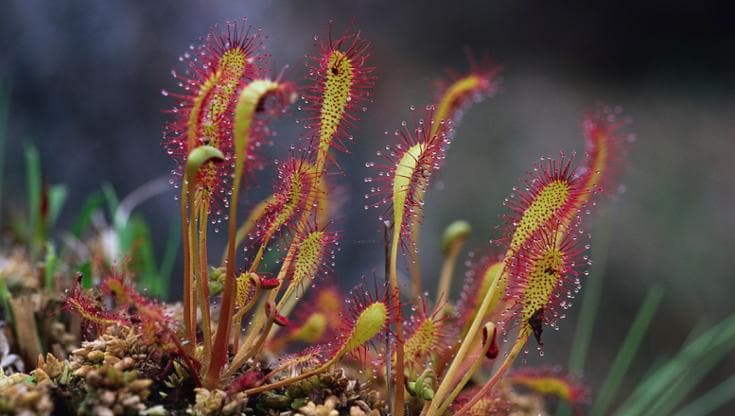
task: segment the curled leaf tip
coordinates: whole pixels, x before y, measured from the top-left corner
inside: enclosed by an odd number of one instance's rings
[[[194,148],[188,155],[186,166],[186,179],[190,184],[194,184],[198,173],[204,164],[211,161],[220,161],[224,160],[224,155],[221,150],[215,147],[207,145]]]

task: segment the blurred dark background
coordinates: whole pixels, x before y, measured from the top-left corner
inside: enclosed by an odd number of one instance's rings
[[[613,230],[604,277],[603,296],[586,375],[591,387],[599,385],[647,289],[655,284],[666,287],[666,296],[635,364],[631,379],[641,375],[655,357],[673,354],[696,323],[713,323],[734,311],[735,189],[735,27],[732,10],[710,2],[661,1],[573,2],[466,1],[462,2],[330,1],[118,1],[60,2],[27,0],[3,2],[0,24],[0,76],[13,87],[3,200],[24,199],[23,143],[37,144],[49,182],[68,184],[70,192],[58,229],[69,226],[85,197],[109,181],[122,196],[150,180],[167,174],[173,165],[159,144],[170,101],[159,92],[175,86],[169,70],[182,69],[177,58],[213,25],[245,16],[267,34],[274,73],[289,64],[286,76],[299,82],[305,75],[303,54],[314,51],[314,34],[324,34],[331,18],[338,30],[354,20],[373,44],[371,61],[379,78],[372,103],[353,132],[352,154],[337,157],[345,172],[334,176],[345,187],[345,211],[335,227],[344,233],[342,249],[336,260],[335,275],[343,288],[382,270],[378,211],[363,211],[364,177],[371,174],[364,166],[390,139],[382,133],[411,118],[410,105],[422,107],[434,97],[434,80],[444,77],[447,69],[466,70],[465,47],[490,56],[504,67],[502,93],[472,108],[464,118],[443,170],[427,200],[421,264],[427,279],[434,279],[440,264],[439,240],[444,226],[456,219],[470,220],[475,230],[469,246],[480,247],[496,235],[503,200],[537,156],[565,150],[584,151],[579,116],[599,100],[622,106],[633,119],[637,140],[631,148],[629,168],[623,179],[626,191],[605,210]],[[158,251],[162,250],[176,204],[172,191],[139,208],[151,222]],[[558,333],[549,334],[544,362],[565,364],[579,307],[573,308]],[[302,116],[297,110],[276,124],[279,134],[267,154],[281,158],[300,131],[294,120]],[[257,201],[271,186],[266,174],[246,200]],[[733,356],[708,383],[735,371]],[[176,278],[174,294],[181,293]]]

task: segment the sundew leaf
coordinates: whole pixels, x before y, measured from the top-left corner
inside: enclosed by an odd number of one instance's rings
[[[590,415],[602,415],[606,413],[621,385],[647,331],[649,325],[658,307],[663,295],[663,289],[656,287],[650,289],[633,322],[611,366],[611,369],[608,374],[596,400],[591,410]]]
[[[336,353],[335,357],[341,357],[351,353],[365,344],[380,333],[384,329],[388,316],[388,309],[386,304],[382,302],[374,302],[363,309],[356,318],[352,330],[340,350]]]
[[[319,52],[308,66],[312,83],[306,92],[306,99],[310,103],[307,107],[312,131],[310,135],[318,138],[316,168],[317,175],[322,177],[330,149],[345,150],[343,139],[349,137],[348,130],[352,121],[357,119],[357,110],[369,100],[369,91],[374,84],[373,68],[365,65],[370,52],[369,42],[362,38],[360,32],[347,31],[336,39],[329,35],[329,42],[321,43]]]

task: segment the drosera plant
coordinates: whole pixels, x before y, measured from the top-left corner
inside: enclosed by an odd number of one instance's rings
[[[226,384],[246,361],[259,355],[274,324],[286,326],[294,302],[316,276],[328,256],[336,235],[314,221],[326,207],[328,189],[323,186],[330,148],[343,148],[342,140],[347,139],[347,124],[355,120],[354,107],[362,104],[372,83],[371,69],[365,66],[368,45],[359,33],[349,33],[323,43],[309,71],[314,84],[309,89],[306,149],[292,156],[279,169],[279,181],[272,196],[257,207],[242,227],[238,227],[238,202],[245,178],[244,172],[253,163],[249,144],[270,134],[265,116],[279,113],[297,97],[294,85],[277,79],[268,79],[261,68],[265,55],[261,47],[261,34],[234,23],[228,24],[225,35],[210,34],[191,61],[188,75],[176,77],[185,80],[185,93],[173,94],[179,101],[172,111],[174,120],[167,130],[169,153],[179,156],[181,178],[181,205],[185,263],[184,282],[184,324],[188,343],[186,347],[200,362],[203,384],[211,389]],[[217,187],[226,189],[224,206],[229,208],[226,250],[218,320],[213,319],[210,300],[207,250],[207,225]],[[285,227],[292,231],[279,237],[292,239],[276,278],[264,278],[259,268],[267,248]],[[237,246],[249,232],[255,232],[258,246],[242,273],[238,272]],[[240,339],[240,320],[250,312],[250,330]],[[335,353],[328,363],[333,364],[343,353]],[[231,346],[237,347],[231,360],[227,356]],[[201,341],[197,335],[198,327],[202,330]]]
[[[534,335],[541,348],[541,335],[545,325],[555,325],[581,284],[580,276],[587,274],[579,268],[589,262],[584,252],[590,245],[579,240],[587,234],[583,231],[582,216],[592,205],[591,201],[601,189],[614,161],[619,161],[622,156],[594,150],[602,148],[612,148],[609,142],[615,142],[618,149],[621,135],[615,134],[620,126],[618,122],[590,138],[598,143],[589,143],[584,167],[579,169],[572,168],[570,159],[561,154],[559,158],[543,157],[525,181],[523,190],[517,192],[507,203],[511,211],[505,219],[504,236],[498,240],[507,253],[492,274],[492,263],[483,277],[493,275],[487,291],[482,291],[483,300],[472,313],[474,317],[432,403],[424,409],[427,414],[437,411],[442,412],[451,404],[459,390],[453,383],[459,379],[460,387],[469,380],[468,374],[458,377],[455,372],[461,368],[462,361],[472,349],[473,341],[487,315],[500,307],[505,332],[513,328],[518,332],[516,340],[492,376],[462,408],[457,410],[457,414],[467,414],[473,406],[492,390],[524,347],[530,334]],[[597,119],[606,120],[609,109],[601,108]]]
[[[60,307],[75,314],[85,341],[66,356],[42,355],[32,374],[0,378],[0,411],[29,397],[50,397],[50,389],[73,392],[65,410],[138,414],[272,414],[292,411],[301,414],[439,415],[538,414],[550,411],[553,400],[565,401],[578,413],[591,400],[580,380],[556,368],[514,368],[518,357],[534,343],[542,356],[547,327],[557,328],[588,275],[590,240],[587,216],[605,197],[616,192],[629,140],[628,120],[619,109],[600,105],[583,116],[584,156],[563,152],[537,160],[506,202],[499,236],[474,259],[462,283],[453,279],[473,227],[463,220],[452,222],[436,245],[442,247],[443,267],[427,275],[438,284],[435,296],[429,296],[419,263],[419,237],[426,196],[444,161],[451,158],[450,143],[460,135],[461,114],[500,89],[500,66],[471,61],[469,71],[440,83],[437,95],[396,129],[372,162],[365,207],[379,209],[385,232],[386,286],[342,292],[332,264],[348,232],[334,224],[335,186],[328,174],[340,169],[334,151],[347,152],[358,127],[358,117],[373,99],[374,68],[370,66],[370,43],[352,26],[341,35],[317,36],[315,54],[308,58],[306,85],[288,81],[286,75],[270,76],[265,36],[242,20],[215,28],[180,58],[186,67],[172,73],[179,88],[162,92],[173,100],[164,129],[164,148],[176,161],[172,181],[178,190],[184,294],[180,307],[153,300],[135,286],[147,284],[129,251],[140,240],[150,245],[129,214],[142,197],[129,197],[120,202],[109,187],[88,200],[73,231],[77,240],[92,221],[93,213],[107,202],[113,227],[129,260],[115,264],[106,260],[64,269],[66,258],[56,255],[43,228],[28,245],[36,247],[45,268],[43,294],[52,296],[56,270],[76,270]],[[684,394],[735,345],[732,317],[686,345],[673,361],[651,372],[617,411],[621,414],[670,413]],[[252,170],[271,166],[256,152],[274,137],[273,123],[302,97],[304,136],[278,159],[269,195],[245,209],[240,204],[251,194]],[[656,292],[646,301],[591,411],[594,415],[608,412],[661,296]],[[28,148],[29,188],[37,222],[43,197],[38,157]],[[712,402],[696,402],[680,411],[706,412],[733,388],[730,380],[705,396]],[[209,256],[211,225],[226,222],[226,247],[222,256]],[[13,310],[13,295],[2,275],[0,293],[3,309]],[[707,358],[699,368],[691,367],[692,357]],[[452,297],[455,283],[463,284],[460,297]]]
[[[174,142],[182,152],[181,210],[185,260],[184,332],[189,342],[185,347],[199,363],[202,385],[211,389],[230,382],[249,361],[260,356],[275,326],[289,325],[288,315],[318,273],[334,236],[329,234],[322,218],[330,197],[325,175],[332,159],[330,149],[344,150],[356,108],[369,99],[374,78],[366,64],[369,46],[358,31],[322,42],[319,53],[308,68],[313,85],[307,89],[307,133],[300,154],[293,154],[279,169],[278,182],[271,197],[255,207],[242,226],[238,226],[238,201],[251,157],[248,144],[268,128],[263,109],[275,109],[278,114],[292,100],[296,87],[279,79],[270,81],[259,66],[259,36],[232,24],[225,35],[210,35],[200,53],[205,63],[193,59],[186,86],[192,95],[180,95],[172,130]],[[595,143],[588,144],[587,163],[582,169],[572,167],[572,156],[543,157],[511,200],[501,245],[505,247],[505,257],[482,273],[480,297],[456,319],[443,304],[451,287],[454,265],[470,228],[460,223],[446,233],[446,260],[433,313],[411,317],[409,328],[405,328],[398,270],[400,246],[408,253],[414,298],[422,291],[416,255],[420,221],[432,174],[441,166],[462,112],[472,103],[498,90],[498,68],[473,65],[469,75],[454,77],[424,113],[394,132],[398,142],[388,147],[385,163],[371,185],[372,206],[390,206],[392,229],[387,260],[388,300],[363,306],[340,347],[332,350],[322,364],[293,377],[272,382],[264,381],[243,391],[252,395],[281,388],[327,370],[347,353],[366,343],[391,323],[388,360],[393,370],[385,374],[395,396],[388,398],[393,414],[402,415],[406,410],[406,392],[423,400],[425,414],[444,414],[483,361],[476,357],[498,357],[497,335],[518,331],[517,339],[489,380],[457,411],[462,415],[493,390],[533,334],[540,346],[544,325],[555,325],[580,285],[580,269],[586,262],[582,214],[605,181],[605,173],[618,148],[605,142],[605,134],[589,133]],[[227,184],[225,207],[229,208],[227,249],[224,259],[218,320],[212,317],[206,248],[207,226],[216,185]],[[260,268],[266,250],[275,238],[290,240],[276,277],[265,279]],[[250,251],[244,271],[238,273],[236,247],[248,233],[254,233],[257,250]],[[466,322],[459,347],[455,348],[441,329],[447,318]],[[250,326],[241,338],[240,321],[249,315]],[[474,364],[468,369],[462,364],[471,356]]]
[[[445,262],[438,277],[438,292],[433,301],[423,296],[417,255],[420,224],[431,180],[444,161],[462,114],[471,105],[499,90],[498,66],[472,64],[469,72],[442,85],[436,100],[394,132],[394,138],[377,169],[367,198],[370,206],[390,209],[386,264],[388,277],[385,298],[357,298],[344,310],[345,324],[333,325],[327,309],[290,317],[307,291],[329,267],[340,240],[329,221],[330,186],[325,173],[334,168],[333,149],[346,152],[358,114],[372,98],[373,68],[368,65],[369,43],[352,28],[339,37],[326,36],[308,65],[310,85],[304,89],[306,134],[299,147],[293,146],[285,162],[279,163],[273,192],[240,221],[240,201],[258,159],[255,150],[273,134],[269,123],[296,101],[300,87],[279,77],[269,77],[262,32],[237,21],[210,33],[182,59],[188,63],[185,73],[172,73],[179,84],[178,92],[163,91],[175,100],[164,133],[164,146],[178,164],[173,172],[179,195],[184,262],[182,328],[178,333],[169,315],[157,303],[146,301],[125,278],[113,274],[103,280],[103,292],[116,306],[111,311],[77,283],[70,292],[65,305],[95,326],[99,335],[114,326],[130,327],[149,337],[166,337],[167,353],[179,356],[194,385],[206,389],[269,398],[302,381],[328,373],[382,333],[388,341],[376,355],[388,369],[376,372],[372,383],[384,383],[392,397],[384,397],[392,414],[443,414],[451,408],[458,414],[469,414],[478,403],[508,387],[507,372],[532,335],[541,346],[544,326],[555,326],[580,285],[588,247],[583,217],[603,187],[609,186],[611,165],[622,159],[618,136],[607,134],[620,128],[619,124],[605,124],[605,116],[592,117],[584,124],[588,139],[585,166],[575,169],[572,156],[543,157],[509,201],[502,238],[496,243],[506,255],[483,262],[474,275],[474,292],[465,293],[458,304],[450,298],[455,266],[470,232],[470,225],[460,221],[449,226],[442,242]],[[221,264],[213,264],[208,253],[209,223],[227,221],[227,245]],[[291,340],[312,345],[268,371],[260,367],[269,349],[280,350]],[[481,367],[500,360],[488,381],[468,395],[465,387]],[[400,253],[406,254],[411,282],[411,301],[405,302],[399,278]],[[264,267],[265,255],[277,242],[281,247],[278,271],[269,276]],[[499,338],[516,334],[515,341],[502,355]],[[334,333],[334,341],[318,346],[328,328]],[[404,320],[405,304],[419,303]],[[248,250],[236,250],[243,242]]]

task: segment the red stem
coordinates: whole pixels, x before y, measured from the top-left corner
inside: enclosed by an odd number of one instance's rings
[[[239,188],[242,176],[242,162],[236,163],[235,172],[228,224],[228,240],[225,282],[222,294],[222,301],[210,366],[205,381],[205,386],[209,388],[215,387],[218,383],[221,371],[227,359],[228,348],[232,325],[236,287],[235,266],[236,266],[235,247],[237,228],[237,215]]]

